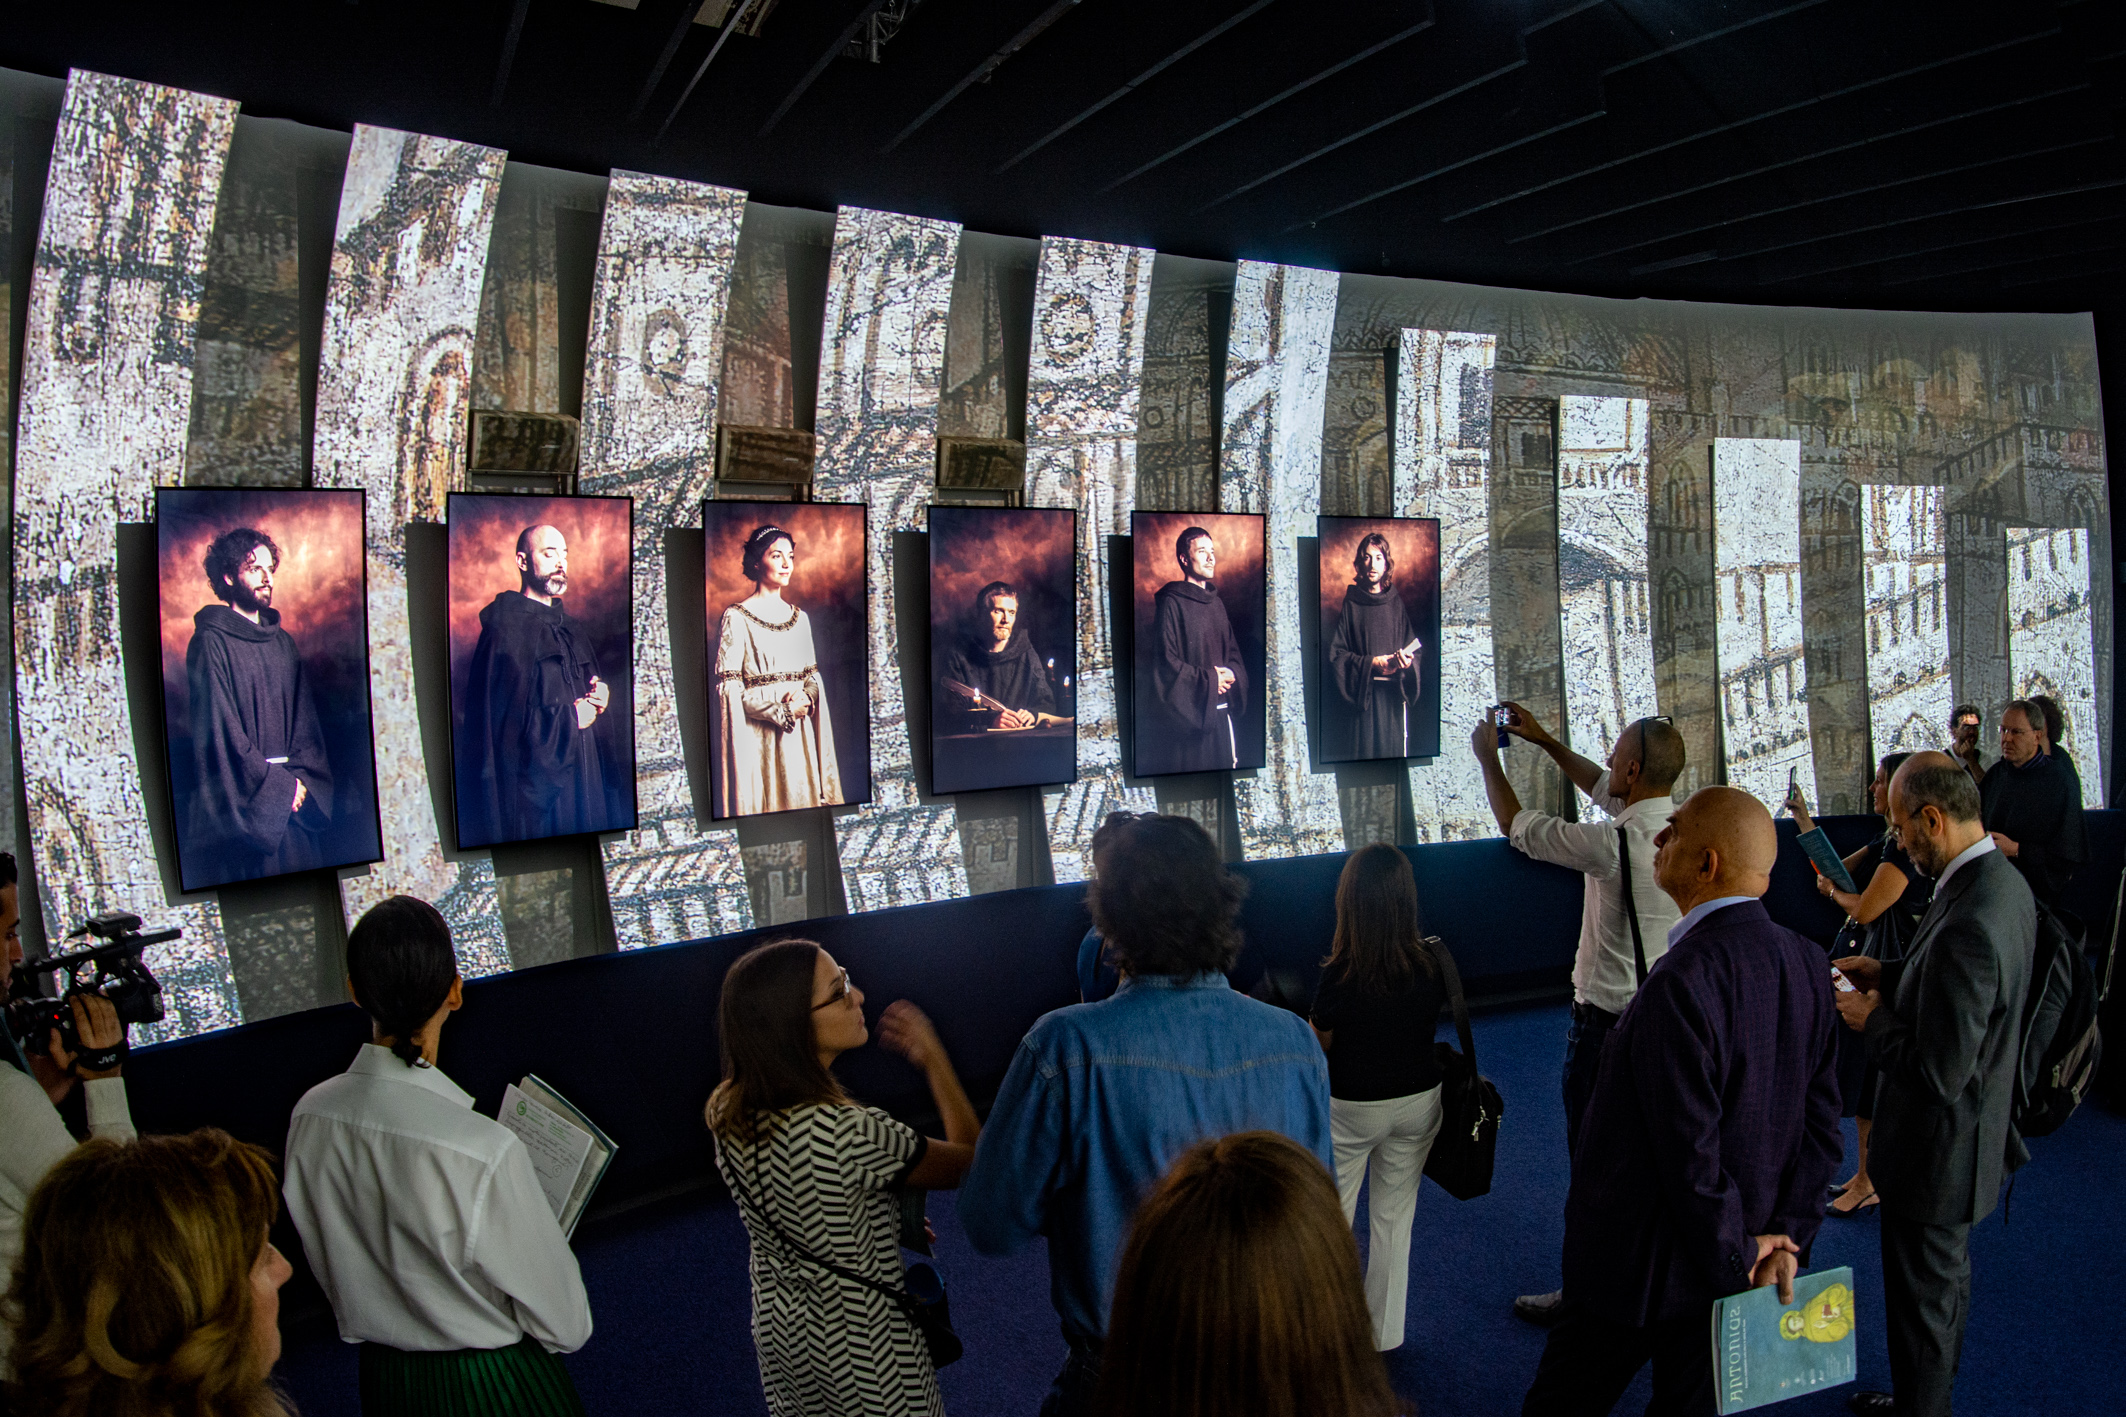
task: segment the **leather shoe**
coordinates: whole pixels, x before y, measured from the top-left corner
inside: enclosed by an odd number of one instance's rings
[[[1850,1394],[1845,1405],[1858,1417],[1894,1417],[1896,1407],[1893,1393],[1877,1391],[1863,1391]]]
[[[1544,1294],[1519,1296],[1514,1302],[1514,1311],[1517,1317],[1542,1327],[1550,1327],[1557,1323],[1562,1316],[1564,1304],[1563,1289]]]

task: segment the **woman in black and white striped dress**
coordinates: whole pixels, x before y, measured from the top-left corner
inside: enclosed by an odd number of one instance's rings
[[[723,1078],[706,1108],[720,1169],[738,1202],[751,1242],[753,1330],[767,1405],[776,1417],[923,1417],[943,1413],[928,1347],[911,1317],[887,1295],[825,1266],[847,1270],[892,1289],[901,1288],[902,1192],[957,1187],[972,1160],[979,1124],[929,1018],[905,1000],[889,1006],[880,1019],[879,1042],[923,1070],[944,1123],[945,1139],[934,1141],[848,1096],[828,1069],[838,1055],[869,1041],[860,992],[826,951],[810,941],[786,940],[758,947],[736,961],[724,980],[720,1012]]]

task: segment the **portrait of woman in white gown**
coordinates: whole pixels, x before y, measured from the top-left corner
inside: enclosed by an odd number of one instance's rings
[[[755,586],[751,594],[722,610],[713,665],[714,715],[717,743],[713,774],[714,816],[745,816],[844,803],[834,732],[810,616],[787,597],[800,560],[796,538],[777,524],[756,526],[742,543],[742,574]]]

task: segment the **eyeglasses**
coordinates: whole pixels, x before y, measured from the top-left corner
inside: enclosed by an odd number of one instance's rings
[[[839,980],[837,988],[827,999],[812,1006],[812,1011],[817,1011],[839,1003],[848,998],[853,989],[847,967],[838,967]]]

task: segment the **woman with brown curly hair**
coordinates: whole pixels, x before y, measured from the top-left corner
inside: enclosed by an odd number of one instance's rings
[[[1105,1417],[1384,1417],[1401,1411],[1375,1347],[1354,1244],[1329,1173],[1306,1149],[1279,1133],[1255,1130],[1200,1143],[1181,1155],[1138,1211],[1119,1265],[1094,1411]]]
[[[212,1128],[186,1136],[88,1140],[55,1166],[32,1195],[25,1217],[25,1243],[5,1303],[13,1341],[14,1380],[8,1395],[14,1417],[289,1417],[293,1410],[269,1383],[280,1350],[278,1292],[292,1270],[266,1236],[279,1202],[268,1154]]]

